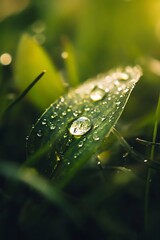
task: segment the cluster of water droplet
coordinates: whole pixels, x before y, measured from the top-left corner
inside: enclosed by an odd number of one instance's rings
[[[71,145],[74,146],[74,151],[73,158],[77,159],[83,152],[87,151],[85,147],[87,141],[94,142],[95,144],[104,137],[101,131],[108,133],[115,123],[125,105],[126,100],[126,96],[128,96],[135,84],[141,76],[141,71],[139,67],[127,67],[124,69],[120,68],[107,74],[100,75],[96,78],[85,83],[76,89],[71,91],[65,96],[60,98],[56,103],[51,105],[49,109],[43,115],[36,126],[35,130],[36,132],[36,136],[42,141],[46,141],[43,137],[47,135],[47,141],[56,141],[57,146],[56,153],[58,165],[67,150]],[[66,159],[66,164],[69,165],[70,161]]]

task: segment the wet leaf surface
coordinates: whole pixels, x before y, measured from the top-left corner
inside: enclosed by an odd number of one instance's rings
[[[60,98],[48,108],[38,121],[32,130],[28,140],[27,147],[28,158],[32,160],[32,165],[36,167],[41,173],[52,179],[54,183],[60,185],[61,187],[65,186],[78,170],[88,161],[94,156],[96,156],[104,139],[111,131],[117,122],[136,83],[142,74],[141,70],[138,66],[132,67],[127,66],[126,68],[119,68],[111,71],[106,74],[99,75],[95,78],[87,81],[82,85],[74,90],[70,90],[67,94]],[[42,152],[41,157],[37,159],[33,157],[40,151]]]

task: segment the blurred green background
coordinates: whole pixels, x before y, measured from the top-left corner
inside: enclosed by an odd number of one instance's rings
[[[26,97],[13,110],[2,117],[0,122],[1,160],[19,164],[25,162],[25,138],[29,133],[32,125],[50,104],[60,95],[66,91],[62,83],[64,80],[68,85],[76,86],[87,79],[117,66],[134,65],[139,64],[143,70],[143,76],[134,91],[118,124],[119,129],[132,145],[148,157],[150,149],[135,142],[135,137],[141,137],[151,142],[154,123],[153,119],[160,90],[160,0],[154,0],[26,0],[0,0],[0,109],[4,109],[42,71],[47,68],[47,72],[44,77]],[[136,173],[136,177],[125,175],[120,171],[106,171],[106,185],[102,184],[94,171],[88,169],[78,175],[67,191],[70,195],[68,200],[73,206],[73,210],[77,219],[76,223],[67,218],[64,213],[30,190],[22,185],[14,198],[3,197],[3,191],[9,183],[2,178],[2,186],[0,191],[2,196],[0,207],[1,214],[0,239],[136,239],[143,239],[144,205],[144,188],[146,177],[146,171],[138,166],[134,166],[132,159],[131,165]],[[160,207],[159,203],[160,197],[158,185],[159,177],[155,175],[151,197],[152,207],[150,213],[151,218],[148,239],[160,239],[158,225],[160,218]],[[123,150],[119,148],[114,137],[110,145],[110,165],[130,166],[127,160],[123,158]],[[156,148],[155,159],[159,160],[160,148]],[[156,142],[160,142],[160,138],[158,133]]]

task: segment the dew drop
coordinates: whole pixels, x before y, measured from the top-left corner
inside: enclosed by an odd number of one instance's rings
[[[98,133],[94,133],[93,135],[93,139],[94,141],[98,141],[100,139],[98,135],[96,134]]]
[[[102,99],[104,98],[102,97],[104,97],[106,93],[103,89],[96,87],[95,87],[90,94],[90,98],[94,101],[98,101]]]
[[[123,154],[123,158],[125,158],[130,154],[127,152]]]
[[[50,130],[53,130],[57,127],[55,125],[51,124],[50,126]]]
[[[109,91],[109,88],[106,88],[105,91],[107,93],[109,93],[110,89]]]
[[[46,125],[47,124],[47,120],[45,119],[42,120],[42,125]]]
[[[91,128],[92,125],[91,124],[90,120],[86,117],[81,117],[77,119],[78,120],[73,121],[70,127],[69,131],[72,135],[79,136],[86,134]]]
[[[63,137],[66,138],[68,137],[68,134],[66,132]]]
[[[127,93],[129,90],[129,88],[126,88],[124,91],[124,93]]]
[[[73,115],[76,117],[77,117],[79,113],[77,112],[79,111],[75,111],[74,113],[73,111]]]
[[[64,112],[62,112],[62,115],[65,116],[67,114],[64,110]]]
[[[40,137],[42,137],[42,130],[38,130],[37,132],[37,136]]]
[[[120,105],[121,102],[119,100],[117,103],[116,101],[116,105]]]
[[[122,87],[118,87],[118,90],[119,92],[122,91]]]
[[[106,117],[104,114],[101,119],[103,123],[103,121],[107,118]]]
[[[51,119],[53,119],[59,115],[55,112],[51,115]]]
[[[86,112],[90,111],[90,108],[89,107],[85,107],[84,109]]]
[[[25,140],[26,138],[26,142],[27,140],[28,142],[29,136],[26,136]]]
[[[82,147],[83,145],[83,141],[80,141],[78,145],[78,147]]]

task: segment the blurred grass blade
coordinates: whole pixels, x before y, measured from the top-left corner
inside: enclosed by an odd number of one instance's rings
[[[74,49],[72,45],[67,38],[64,38],[63,41],[64,46],[64,50],[61,55],[64,60],[66,72],[67,72],[67,80],[70,86],[73,87],[77,86],[79,83],[77,68],[77,64],[75,54]]]
[[[33,38],[26,34],[24,34],[21,39],[19,44],[16,57],[14,71],[15,69],[15,80],[18,87],[21,90],[25,89],[29,85],[31,80],[41,72],[45,69],[47,73],[39,83],[34,86],[33,90],[29,93],[27,97],[38,107],[43,109],[60,96],[65,90],[64,85],[60,76],[46,52],[44,50]]]
[[[0,165],[0,175],[10,178],[19,182],[22,182],[28,185],[34,189],[39,193],[45,197],[47,199],[61,208],[69,217],[73,219],[74,217],[70,208],[67,201],[65,201],[64,197],[61,192],[56,190],[51,184],[51,183],[41,176],[38,173],[35,169],[25,167],[21,168],[16,165],[10,164],[12,163],[1,162]]]
[[[21,93],[23,94],[21,94],[7,107],[4,112],[7,112],[8,111],[15,106],[18,102],[22,100],[33,87],[41,78],[45,73],[46,71],[44,70],[41,74],[37,76],[33,82]]]
[[[50,177],[53,181],[61,186],[65,186],[80,168],[95,155],[97,154],[101,146],[106,135],[108,135],[117,122],[136,83],[142,74],[140,68],[136,66],[134,67],[119,68],[108,73],[100,75],[96,78],[88,81],[74,90],[68,91],[70,92],[59,99],[47,109],[32,130],[27,145],[28,158],[33,160],[32,156],[37,152],[49,145],[50,148],[44,156],[37,160],[32,162],[32,166],[36,167],[40,172]]]
[[[157,123],[160,123],[160,96],[159,94],[159,98],[156,111],[156,119]]]

